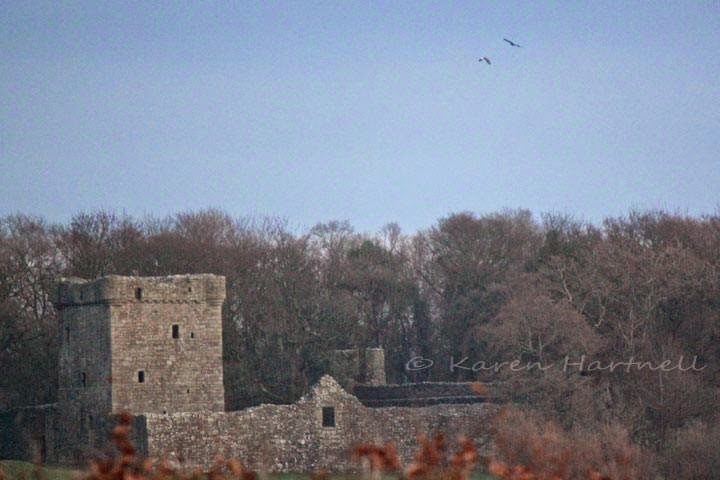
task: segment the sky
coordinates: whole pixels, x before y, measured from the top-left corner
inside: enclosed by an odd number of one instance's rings
[[[593,223],[637,209],[661,209],[690,216],[720,211],[720,1],[465,2],[391,1],[165,2],[48,2],[0,0],[0,215],[26,213],[63,223],[77,213],[103,209],[135,216],[164,216],[183,211],[217,207],[234,216],[279,217],[301,230],[332,220],[347,220],[359,231],[373,233],[389,222],[397,222],[406,233],[427,228],[453,212],[470,211],[480,215],[508,208],[568,214]],[[523,46],[512,48],[503,37]],[[493,65],[477,61],[487,55]]]

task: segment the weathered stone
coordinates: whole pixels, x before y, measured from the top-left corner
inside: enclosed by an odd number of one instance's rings
[[[62,341],[60,351],[59,403],[0,413],[0,457],[35,459],[57,463],[78,463],[108,448],[108,434],[116,423],[116,415],[124,410],[135,414],[132,438],[141,453],[156,457],[166,457],[191,467],[209,467],[218,454],[239,459],[252,468],[275,472],[327,470],[344,471],[359,467],[351,460],[351,449],[360,442],[395,443],[402,459],[409,463],[417,447],[416,438],[419,434],[443,431],[451,435],[467,434],[483,446],[487,439],[485,426],[496,407],[468,394],[468,386],[452,387],[422,386],[415,390],[417,399],[406,392],[407,386],[385,386],[384,355],[382,349],[355,350],[344,353],[343,375],[354,382],[360,380],[371,386],[355,385],[370,398],[366,406],[327,375],[305,396],[292,405],[263,405],[239,411],[224,412],[221,306],[225,295],[225,278],[208,274],[149,278],[110,276],[91,281],[68,279],[59,284],[54,304],[60,311]],[[414,400],[405,406],[399,406],[403,398]]]
[[[180,459],[192,467],[209,467],[217,454],[239,459],[251,468],[277,472],[327,470],[336,471],[350,471],[361,466],[350,457],[353,447],[363,442],[383,443],[394,442],[401,458],[407,465],[417,451],[417,435],[443,431],[452,437],[463,434],[475,439],[480,448],[487,443],[487,423],[497,406],[490,404],[446,405],[416,408],[404,407],[370,408],[365,406],[354,396],[344,391],[332,377],[324,376],[308,395],[291,405],[263,405],[235,412],[215,413],[192,412],[163,415],[147,414],[148,448],[150,455]],[[335,426],[327,427],[322,425],[322,407],[333,407]]]

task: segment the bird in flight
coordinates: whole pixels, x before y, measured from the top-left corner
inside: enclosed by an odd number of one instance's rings
[[[481,57],[478,61],[482,63],[484,61],[489,65],[491,65],[491,62],[489,58],[487,57]]]
[[[522,46],[514,42],[513,41],[506,38],[503,38],[503,40],[507,42],[511,47],[520,47]]]

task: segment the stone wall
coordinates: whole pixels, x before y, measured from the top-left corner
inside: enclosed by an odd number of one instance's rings
[[[351,459],[352,447],[363,442],[383,443],[391,441],[395,443],[405,464],[411,461],[417,449],[416,437],[420,434],[444,431],[451,438],[461,434],[472,436],[481,447],[487,443],[486,421],[496,410],[496,406],[488,404],[456,405],[443,405],[415,408],[400,407],[370,408],[363,406],[357,398],[344,391],[332,377],[324,376],[308,395],[291,405],[264,405],[236,412],[216,413],[203,413],[193,412],[164,415],[147,414],[148,452],[153,456],[174,458],[192,467],[208,467],[218,454],[238,459],[250,467],[262,471],[285,472],[314,471],[320,469],[335,471],[350,471],[360,466]],[[334,408],[334,426],[323,426],[323,407]]]
[[[184,411],[224,411],[221,306],[225,296],[225,278],[213,275],[187,275],[164,277],[133,277],[109,276],[90,281],[74,278],[61,281],[53,300],[60,313],[60,336],[58,414],[48,418],[52,424],[44,431],[49,457],[64,463],[74,463],[86,458],[89,450],[104,444],[108,416],[125,411],[137,414],[148,412],[160,413]],[[57,443],[47,440],[54,434],[58,437]]]
[[[121,277],[125,290],[132,293],[134,300],[113,306],[111,314],[113,363],[113,412],[128,411],[132,412],[155,413],[194,411],[224,411],[224,392],[222,367],[222,334],[221,307],[225,294],[224,278],[212,275],[194,275],[149,278]],[[139,382],[139,375],[143,376],[143,382]]]
[[[78,278],[62,283],[59,288],[60,293],[55,303],[60,312],[60,342],[57,416],[50,419],[51,424],[47,430],[48,436],[55,435],[59,442],[48,441],[48,457],[66,463],[75,463],[90,441],[93,423],[111,410],[111,370],[110,305],[103,303],[103,292],[98,282],[84,282]]]
[[[108,276],[92,281],[69,279],[60,283],[55,302],[61,313],[60,406],[76,423],[89,422],[102,415],[124,411],[158,413],[186,411],[224,411],[224,393],[222,369],[222,337],[221,306],[225,296],[225,277],[210,275],[187,275],[163,277],[134,277]]]
[[[91,305],[68,306],[60,311],[62,339],[59,354],[58,401],[63,402],[80,403],[91,409],[104,413],[110,410],[111,402],[111,388],[110,310],[108,305],[97,304]]]
[[[119,419],[119,415],[103,415],[87,420],[80,425],[65,421],[60,411],[48,425],[48,454],[45,462],[66,465],[77,465],[85,467],[93,459],[104,458],[117,455],[117,451],[111,440],[111,434]],[[133,416],[130,439],[140,455],[147,455],[147,432],[145,415]],[[66,440],[78,435],[81,441],[77,443],[71,443]]]
[[[34,462],[70,465],[86,465],[88,460],[116,453],[110,441],[110,434],[118,422],[118,415],[99,415],[83,422],[68,421],[65,416],[66,412],[60,409],[58,404],[45,405],[19,408],[0,412],[0,459],[13,459]],[[146,417],[137,415],[133,420],[131,428],[131,440],[141,454],[147,454],[147,440]]]
[[[364,379],[366,384],[371,385],[382,385],[386,384],[386,374],[384,348],[367,348],[364,352]]]
[[[56,404],[31,407],[19,408],[0,412],[0,459],[16,459],[28,461],[45,461],[51,452],[48,451],[54,443],[53,438],[48,438],[46,432],[52,429],[52,424],[56,411]]]
[[[394,441],[405,464],[410,463],[417,449],[416,438],[418,434],[444,432],[452,437],[462,434],[472,437],[481,447],[487,443],[487,419],[496,412],[497,406],[463,398],[469,386],[385,387],[383,350],[345,351],[338,365],[350,383],[361,381],[373,384],[365,393],[380,407],[370,408],[342,388],[331,376],[324,376],[308,394],[292,405],[264,405],[235,412],[224,412],[221,306],[225,296],[225,278],[208,274],[164,277],[128,277],[110,276],[91,281],[70,278],[59,285],[54,301],[61,314],[60,386],[58,404],[0,413],[0,457],[78,464],[109,450],[109,434],[116,422],[116,414],[126,410],[135,414],[133,438],[141,453],[160,458],[171,457],[191,467],[209,467],[218,454],[238,459],[255,470],[277,472],[346,471],[358,468],[351,458],[352,447],[364,442],[379,444]],[[457,404],[434,404],[419,407],[399,406],[397,400],[412,394],[434,399],[441,393],[460,400]]]

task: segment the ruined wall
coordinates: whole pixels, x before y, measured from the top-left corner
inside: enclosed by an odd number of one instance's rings
[[[364,406],[353,396],[344,391],[330,376],[324,376],[308,395],[292,405],[264,405],[236,412],[218,413],[185,413],[147,416],[148,450],[152,456],[166,456],[183,461],[190,466],[208,467],[217,454],[239,459],[251,468],[263,471],[311,471],[322,469],[345,471],[356,469],[360,466],[352,461],[350,452],[356,444],[367,441],[378,443],[394,441],[404,462],[409,463],[417,450],[416,435],[423,433],[443,431],[452,437],[461,434],[471,435],[482,446],[487,440],[486,421],[497,407],[486,404],[462,405],[442,405],[418,408],[391,407],[387,408],[369,408]],[[334,408],[334,426],[323,426],[323,407]]]
[[[28,461],[46,461],[49,454],[48,449],[54,443],[54,439],[48,438],[46,432],[52,428],[52,422],[56,412],[56,404],[19,408],[0,412],[0,459],[16,459]]]
[[[87,466],[88,462],[94,459],[117,455],[117,451],[111,440],[111,435],[114,427],[118,425],[119,416],[111,414],[96,416],[85,420],[79,428],[74,422],[65,421],[60,410],[56,415],[49,415],[46,426],[47,438],[47,457],[42,461],[55,464]],[[143,455],[147,455],[147,440],[146,419],[143,415],[132,417],[130,439],[138,452]],[[81,436],[81,442],[68,442],[75,435]]]
[[[384,349],[380,348],[367,348],[364,352],[364,379],[366,384],[371,385],[386,385],[386,374]]]
[[[416,451],[416,435],[442,431],[453,437],[465,433],[481,446],[487,442],[486,422],[498,407],[482,403],[413,407],[395,406],[370,408],[345,391],[332,377],[326,376],[304,397],[293,405],[266,405],[234,412],[224,412],[221,306],[225,296],[225,278],[209,274],[165,277],[106,277],[88,282],[76,278],[60,284],[55,302],[61,312],[60,395],[59,404],[0,414],[2,457],[42,459],[54,463],[77,464],[109,449],[108,436],[116,420],[114,414],[127,410],[135,414],[133,437],[140,452],[155,457],[171,457],[191,467],[209,467],[218,454],[237,458],[252,468],[263,471],[346,471],[358,468],[351,458],[351,449],[361,442],[394,442],[405,464],[411,461]],[[383,351],[370,349],[360,354],[353,352],[345,355],[346,375],[353,381],[359,376],[374,385],[366,392],[373,401],[393,401],[407,387],[385,386]],[[430,398],[436,398],[435,386],[421,388]]]

